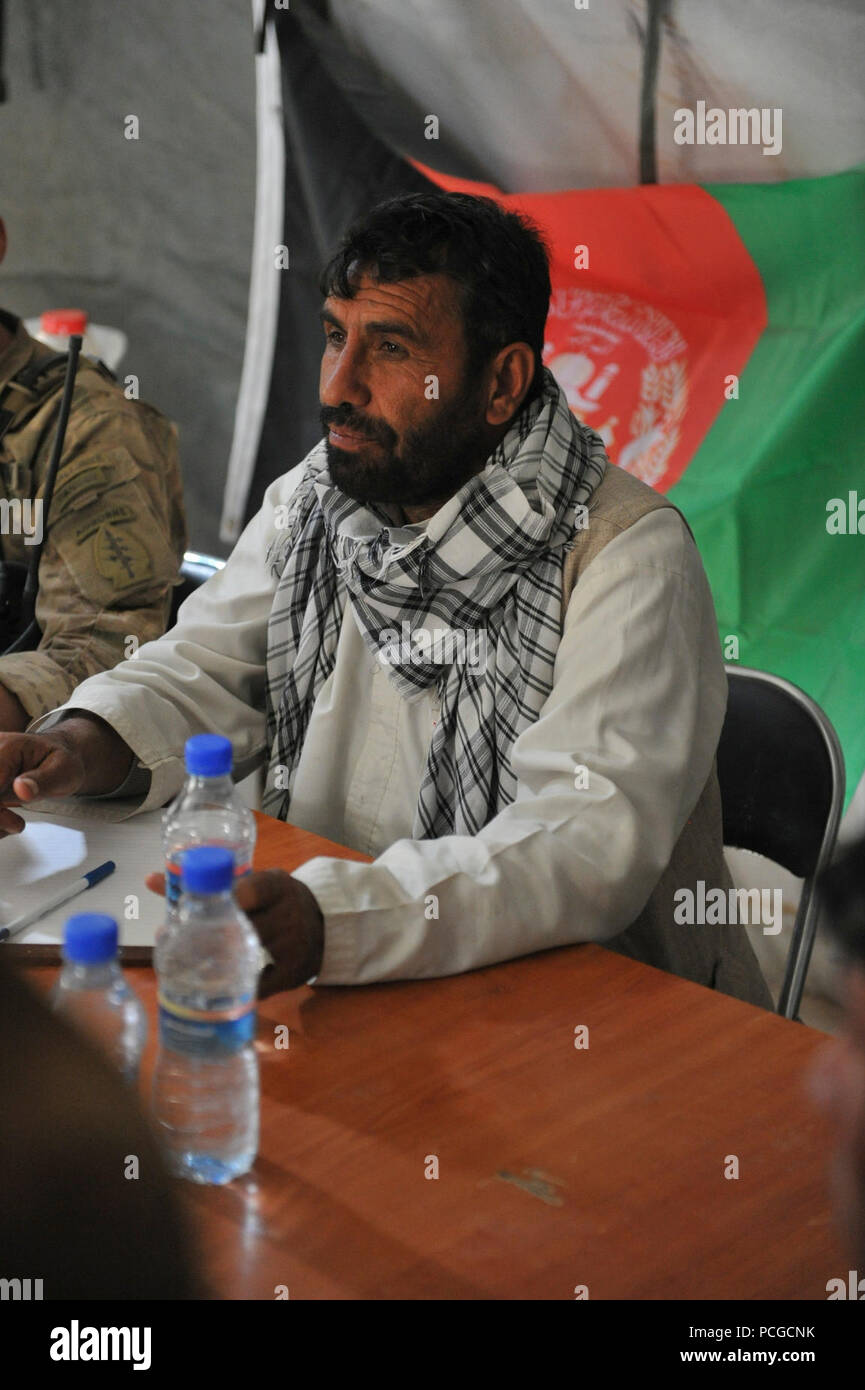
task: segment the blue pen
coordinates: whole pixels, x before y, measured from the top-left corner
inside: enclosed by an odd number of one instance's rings
[[[0,943],[18,934],[32,924],[84,891],[95,885],[114,872],[116,866],[114,861],[108,861],[77,879],[58,892],[54,897],[0,929]]]

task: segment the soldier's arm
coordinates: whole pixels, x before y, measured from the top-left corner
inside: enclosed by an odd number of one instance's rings
[[[82,680],[133,656],[138,647],[164,633],[186,540],[174,432],[154,412],[122,402],[115,408],[76,411],[70,420],[67,442],[46,530],[46,542],[41,561],[36,616],[43,635],[38,650],[0,658],[0,688],[8,698],[0,701],[0,729],[5,714],[13,721],[16,703],[29,721],[64,703]]]
[[[0,732],[22,732],[29,722],[29,715],[17,697],[0,684]]]

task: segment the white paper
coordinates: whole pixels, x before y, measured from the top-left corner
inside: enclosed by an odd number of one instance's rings
[[[61,818],[16,807],[27,823],[25,831],[0,841],[0,928],[54,896],[61,889],[108,860],[116,862],[115,873],[39,919],[13,939],[17,942],[61,942],[64,922],[76,912],[105,912],[117,920],[121,945],[152,945],[156,929],[164,922],[164,899],[144,886],[146,875],[163,870],[161,834],[162,811],[158,810],[113,823]]]

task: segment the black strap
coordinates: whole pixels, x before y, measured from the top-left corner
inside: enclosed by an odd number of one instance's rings
[[[13,380],[28,389],[33,389],[36,383],[40,377],[61,363],[65,365],[69,352],[54,353],[46,358],[41,359],[36,358],[22,368]]]
[[[68,353],[58,353],[42,359],[37,359],[27,364],[12,378],[8,381],[0,394],[0,444],[12,420],[18,412],[19,407],[14,408],[5,406],[6,398],[16,387],[32,392],[40,378],[58,366],[67,362]]]

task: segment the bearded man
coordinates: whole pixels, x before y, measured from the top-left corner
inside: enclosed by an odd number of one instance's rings
[[[83,683],[65,705],[21,734],[0,739],[0,792],[7,807],[41,797],[85,797],[74,808],[118,818],[165,804],[182,784],[184,740],[207,730],[231,735],[238,778],[266,764],[263,810],[375,857],[371,865],[319,857],[296,870],[253,873],[236,890],[275,961],[263,974],[263,994],[316,978],[325,985],[448,975],[563,944],[592,940],[766,1007],[772,1004],[742,928],[674,923],[674,893],[681,888],[728,887],[714,759],[725,710],[726,686],[710,589],[686,522],[665,499],[607,461],[600,438],[576,419],[541,357],[550,290],[547,250],[535,227],[487,199],[432,192],[389,200],[352,227],[323,273],[321,415],[325,437],[296,468],[272,484],[225,567],[182,606],[176,626],[129,662]],[[21,818],[5,808],[0,831],[19,830]]]

